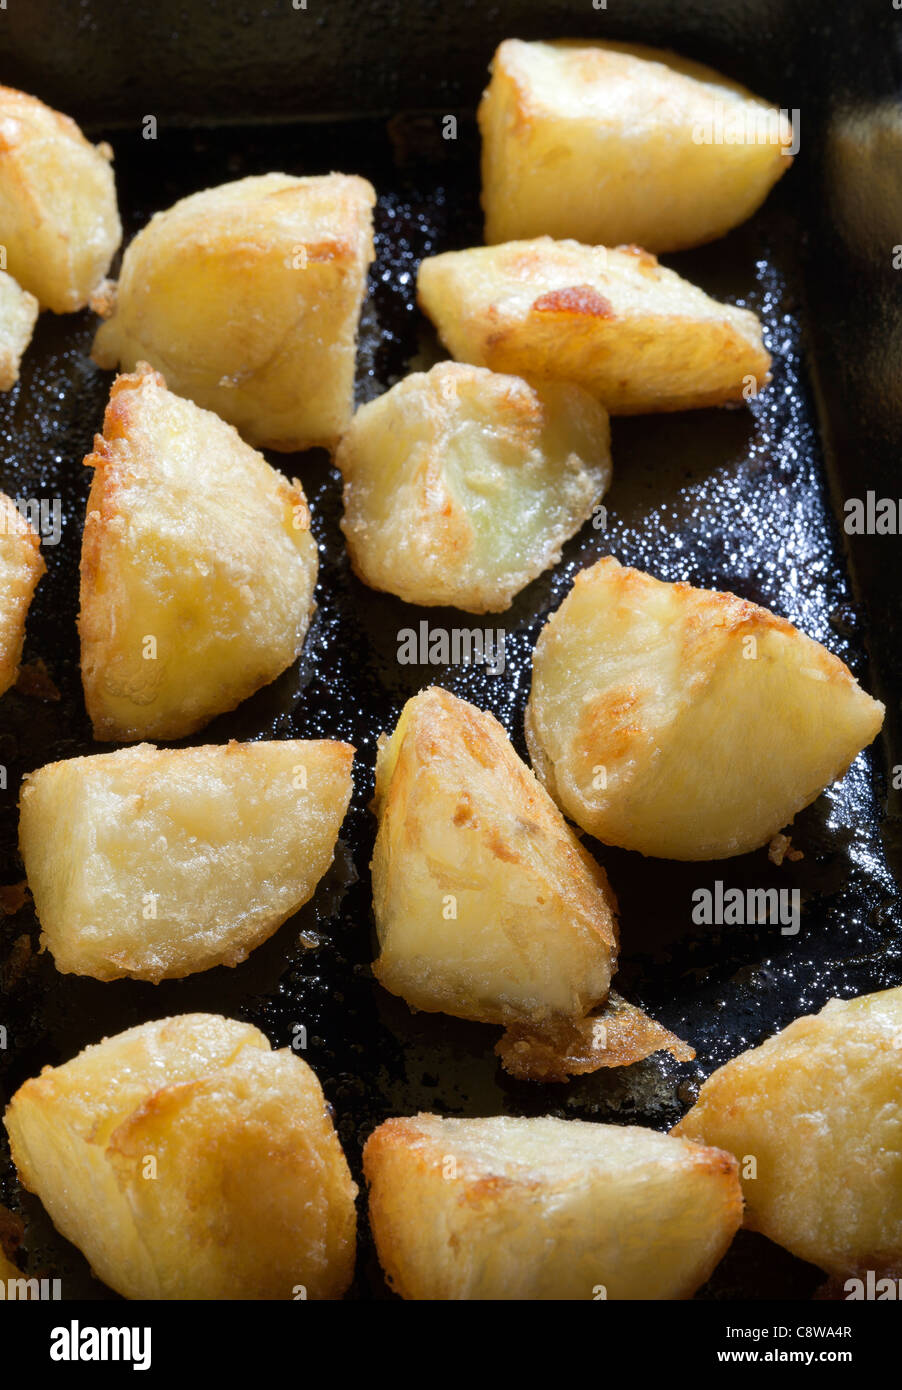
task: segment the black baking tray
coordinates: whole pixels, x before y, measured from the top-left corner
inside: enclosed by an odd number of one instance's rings
[[[187,6],[163,0],[71,6],[32,0],[1,15],[0,78],[65,110],[113,144],[126,239],[180,195],[253,172],[360,172],[377,186],[377,255],[361,329],[357,397],[364,401],[440,355],[433,332],[414,307],[415,270],[421,257],[481,240],[475,105],[492,50],[503,37],[608,36],[665,45],[708,62],[800,116],[801,156],[758,215],[722,240],[664,261],[717,297],[758,311],[774,361],[772,385],[746,409],[615,420],[607,532],[584,528],[554,571],[533,582],[507,614],[483,620],[445,610],[416,609],[367,589],[352,576],[340,536],[340,483],[324,452],[269,460],[304,481],[321,555],[318,610],[301,660],[274,683],[191,741],[336,736],[357,746],[356,791],[333,865],[310,904],[243,964],[156,986],[61,976],[37,949],[38,928],[30,905],[0,919],[0,1021],[8,1032],[0,1066],[4,1099],[28,1076],[135,1022],[200,1009],[251,1020],[283,1047],[301,1023],[358,1183],[363,1141],[384,1117],[427,1109],[451,1115],[546,1114],[666,1128],[682,1115],[712,1068],[827,1000],[902,984],[902,839],[893,770],[900,764],[900,537],[848,537],[842,529],[843,500],[869,490],[896,497],[902,400],[902,271],[893,267],[895,243],[902,243],[902,116],[899,112],[901,15],[887,3],[613,3],[607,8],[562,3],[350,4]],[[764,851],[711,865],[649,861],[587,841],[608,871],[621,903],[620,991],[696,1046],[697,1062],[683,1065],[662,1054],[636,1065],[545,1087],[507,1078],[492,1051],[499,1030],[411,1010],[376,985],[368,866],[375,828],[370,812],[376,739],[415,691],[434,682],[495,713],[525,757],[522,723],[535,636],[581,567],[608,553],[660,576],[728,590],[771,607],[835,651],[888,710],[884,733],[843,780],[798,817],[791,834],[804,859],[774,867]],[[90,477],[81,462],[100,426],[111,379],[89,361],[95,318],[42,315],[17,388],[0,399],[0,487],[13,496],[60,498],[65,524],[30,612],[25,659],[44,662],[60,698],[11,691],[0,703],[0,885],[21,882],[16,805],[22,775],[51,760],[95,752],[81,694],[76,626],[80,537]],[[741,1232],[700,1299],[810,1299],[824,1276],[758,1236]],[[0,1139],[0,1201],[24,1219],[27,1269],[61,1277],[64,1298],[113,1299],[16,1180]],[[777,927],[707,928],[691,924],[692,891],[718,879],[732,886],[800,888],[803,907],[800,934],[784,938]],[[432,625],[504,627],[507,669],[406,667],[396,662],[398,632],[425,617]],[[360,1253],[351,1299],[390,1298],[371,1247],[361,1200]],[[458,116],[457,140],[442,139],[445,114]],[[158,139],[142,138],[146,114],[157,116]]]

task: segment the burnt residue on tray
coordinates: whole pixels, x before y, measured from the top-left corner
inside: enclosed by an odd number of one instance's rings
[[[796,291],[806,225],[792,173],[753,220],[716,244],[666,260],[709,292],[760,313],[774,360],[773,381],[746,409],[616,420],[613,429],[614,474],[604,531],[588,525],[566,546],[562,562],[519,596],[508,613],[477,620],[450,610],[419,610],[366,588],[352,575],[340,535],[340,480],[323,453],[269,459],[304,482],[321,553],[318,609],[302,659],[276,682],[191,741],[334,736],[357,746],[356,791],[333,866],[310,904],[242,965],[159,985],[62,977],[37,949],[39,931],[28,902],[0,919],[0,963],[7,1044],[0,1061],[7,1094],[44,1064],[57,1064],[105,1034],[166,1014],[207,1009],[247,1019],[263,1029],[276,1047],[288,1045],[301,1023],[358,1182],[361,1144],[384,1117],[426,1109],[452,1115],[541,1114],[667,1127],[683,1113],[711,1068],[828,1000],[902,982],[901,901],[880,833],[884,771],[870,752],[796,821],[791,838],[805,858],[776,867],[764,851],[712,865],[654,861],[587,842],[609,873],[622,907],[622,961],[617,988],[696,1047],[697,1062],[679,1065],[666,1055],[562,1085],[533,1085],[503,1076],[493,1051],[498,1029],[413,1012],[375,984],[370,967],[374,946],[368,867],[376,825],[369,811],[377,735],[393,724],[406,698],[429,683],[440,684],[498,716],[525,757],[522,723],[535,636],[582,566],[609,552],[660,577],[727,589],[773,608],[829,647],[867,680],[865,614],[847,579],[839,531],[828,501],[821,449],[802,354],[803,323]],[[421,113],[380,120],[242,129],[111,134],[127,236],[181,195],[249,173],[355,171],[371,179],[378,191],[375,262],[361,332],[357,397],[364,401],[442,354],[434,334],[415,308],[415,272],[421,256],[479,241],[478,154],[472,121],[460,116],[456,140],[444,140],[442,116]],[[89,478],[81,463],[100,424],[111,378],[88,360],[95,320],[87,313],[60,319],[43,315],[18,386],[0,401],[0,486],[14,496],[60,497],[64,524],[29,618],[26,661],[43,660],[60,698],[11,691],[0,705],[0,756],[8,781],[0,796],[0,884],[22,883],[16,848],[16,802],[22,774],[50,760],[103,750],[92,742],[81,696],[76,629],[79,546]],[[759,1237],[741,1235],[702,1296],[809,1298],[821,1276]],[[718,880],[732,886],[799,888],[802,900],[801,931],[784,937],[778,927],[702,928],[691,923],[692,892]],[[506,669],[405,666],[397,661],[399,632],[425,619],[433,626],[502,628]],[[3,1149],[0,1200],[25,1216],[28,1267],[60,1274],[67,1297],[110,1297],[75,1250],[58,1236],[36,1200],[20,1192]],[[354,1298],[388,1298],[363,1220]]]

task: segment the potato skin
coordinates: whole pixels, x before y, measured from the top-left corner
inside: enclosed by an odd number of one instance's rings
[[[12,499],[0,492],[0,696],[17,680],[24,640],[26,615],[37,584],[47,569],[40,551],[39,537],[19,511]]]
[[[611,42],[523,42],[512,38],[501,43],[490,66],[491,78],[477,113],[482,137],[483,203],[488,244],[546,235],[597,245],[638,244],[658,254],[692,247],[719,237],[752,215],[793,161],[783,147],[791,144],[792,131],[785,117],[715,71],[660,49]],[[718,110],[724,123],[760,122],[765,133],[770,122],[781,140],[705,143],[695,137],[712,128]]]
[[[8,272],[44,307],[61,314],[82,309],[107,272],[122,235],[111,163],[113,153],[108,145],[91,146],[74,122],[33,97],[7,87],[0,87],[0,239],[6,247]]]
[[[128,977],[159,982],[221,965],[237,966],[310,898],[330,863],[352,790],[352,746],[332,741],[289,740],[163,750],[147,745],[48,764],[26,777],[21,793],[19,843],[42,932],[41,945],[51,951],[58,970],[106,980]]]
[[[423,373],[413,373],[356,412],[334,459],[344,478],[344,531],[355,572],[374,588],[386,590],[414,604],[454,606],[475,613],[506,610],[519,590],[560,559],[561,547],[591,515],[609,483],[611,472],[608,417],[602,406],[578,386],[551,382],[535,388],[519,378],[446,361]]]
[[[88,502],[81,557],[81,664],[86,703],[98,741],[178,738],[199,729],[215,715],[231,709],[290,666],[302,650],[312,610],[319,559],[303,490],[297,480],[291,485],[221,419],[168,391],[164,379],[142,363],[137,373],[114,381],[101,435],[84,463],[95,470]],[[148,636],[156,642],[154,657],[146,658]]]
[[[581,1018],[607,994],[616,958],[616,903],[602,868],[587,854],[492,716],[434,686],[407,702],[391,739],[381,739],[377,761],[375,807],[379,822],[372,864],[373,900],[380,952],[373,971],[384,987],[418,1009],[493,1023],[543,1023],[559,1018]]]
[[[672,1132],[726,1149],[740,1159],[755,1157],[758,1176],[742,1179],[746,1203],[745,1224],[834,1276],[854,1274],[858,1269],[902,1273],[902,987],[852,999],[830,1000],[818,1014],[799,1018],[759,1047],[747,1050],[715,1071],[702,1086],[697,1102]]]
[[[172,389],[234,424],[251,444],[283,451],[334,445],[351,417],[357,324],[373,253],[372,212],[376,194],[366,179],[338,174],[301,178],[276,173],[250,177],[193,194],[153,217],[127,248],[115,294],[106,289],[95,301],[99,313],[112,314],[96,335],[92,356],[102,366],[133,370],[142,359],[163,372]]]
[[[161,1300],[291,1300],[303,1284],[308,1299],[340,1298],[352,1279],[355,1248],[355,1189],[316,1076],[307,1064],[289,1050],[271,1052],[266,1038],[254,1027],[212,1015],[194,1014],[143,1024],[86,1049],[62,1067],[48,1067],[17,1090],[4,1117],[21,1183],[39,1196],[57,1228],[83,1251],[99,1278],[126,1298]]]
[[[38,303],[34,296],[22,289],[10,275],[0,271],[0,391],[9,391],[17,382],[22,357],[31,340],[39,309]]]
[[[717,859],[747,852],[764,844],[845,770],[882,727],[883,706],[865,693],[839,659],[784,620],[733,595],[662,582],[607,557],[579,573],[568,596],[542,629],[533,654],[533,679],[525,717],[527,746],[537,775],[566,814],[603,842],[661,857],[686,860]]]
[[[454,358],[535,381],[572,381],[596,396],[611,414],[651,413],[720,405],[746,399],[768,381],[771,359],[763,344],[760,322],[752,312],[716,302],[638,247],[607,248],[542,237],[442,254],[422,260],[418,274],[418,301]]]
[[[364,1148],[364,1170],[369,1188],[370,1221],[381,1264],[394,1290],[407,1300],[687,1299],[707,1279],[726,1250],[741,1221],[742,1199],[734,1160],[721,1150],[686,1144],[676,1149],[664,1135],[640,1128],[544,1118],[448,1119],[422,1113],[412,1118],[389,1119],[373,1132]]]

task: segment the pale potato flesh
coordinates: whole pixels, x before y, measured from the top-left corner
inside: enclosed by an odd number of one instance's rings
[[[769,380],[770,356],[763,344],[760,321],[751,311],[719,303],[637,247],[608,248],[542,237],[442,254],[422,260],[418,274],[418,303],[435,325],[442,341],[455,359],[537,381],[557,380],[576,383],[598,398],[611,414],[649,413],[712,406],[749,399]]]
[[[84,461],[95,470],[88,502],[81,561],[81,663],[86,702],[96,738],[102,741],[172,738],[188,735],[276,678],[300,654],[311,615],[319,560],[304,493],[297,479],[291,485],[219,418],[167,390],[163,378],[141,363],[138,374],[116,378],[95,452]]]
[[[355,1189],[315,1072],[290,1050],[272,1052],[265,1036],[252,1026],[213,1015],[191,1014],[141,1025],[88,1048],[61,1067],[48,1067],[17,1090],[4,1117],[21,1183],[39,1197],[58,1230],[83,1251],[97,1276],[125,1298],[159,1300],[280,1300],[321,1299],[340,1298],[352,1279],[355,1253]]]
[[[769,611],[731,595],[658,580],[606,558],[578,574],[570,594],[543,627],[534,651],[532,685],[526,712],[527,745],[537,774],[563,811],[585,830],[606,843],[673,860],[720,859],[764,846],[829,784],[844,775],[854,758],[880,731],[884,707],[865,693],[839,658]]]
[[[412,373],[381,397],[358,410],[337,451],[335,463],[344,477],[344,531],[355,572],[368,584],[420,605],[451,605],[470,612],[502,611],[533,578],[559,561],[562,546],[592,514],[610,482],[611,470],[608,416],[601,405],[580,388],[563,382],[532,387],[521,379],[447,361],[424,373]]]
[[[707,1279],[727,1249],[741,1221],[742,1201],[734,1158],[720,1150],[677,1141],[648,1129],[551,1118],[448,1119],[421,1113],[409,1119],[389,1119],[372,1134],[364,1150],[370,1218],[380,1261],[396,1292],[410,1300],[663,1300],[688,1298]]]
[[[10,275],[0,271],[0,391],[9,391],[17,381],[22,357],[31,340],[39,309],[38,303],[34,296],[22,289]]]
[[[109,268],[122,236],[109,145],[91,146],[73,121],[25,93],[0,86],[0,241],[6,248],[6,268],[16,281],[39,301],[40,306],[62,314],[83,308]]]
[[[127,976],[156,982],[221,965],[237,965],[307,901],[332,861],[335,843],[351,796],[353,749],[346,743],[288,740],[161,750],[148,745],[48,764],[26,777],[21,796],[19,843],[42,932],[41,944],[51,951],[58,970],[108,980]]]
[[[750,217],[790,165],[793,131],[786,116],[711,69],[656,48],[607,42],[524,42],[511,38],[500,45],[491,64],[491,78],[478,112],[482,141],[483,203],[488,244],[545,235],[610,246],[629,242],[656,252],[676,251],[712,240]]]
[[[250,177],[193,194],[153,217],[126,250],[117,287],[98,295],[95,308],[110,319],[99,328],[92,353],[99,365],[131,371],[143,359],[163,373],[172,389],[235,425],[251,444],[286,451],[334,445],[351,417],[357,326],[373,252],[372,213],[376,193],[366,179],[338,174],[301,178],[276,173]]]
[[[382,985],[417,1009],[495,1023],[540,1023],[557,1018],[580,1018],[607,994],[616,954],[616,906],[603,870],[589,857],[492,716],[440,689],[429,688],[407,702],[391,738],[380,740],[376,771],[376,808],[379,824],[372,864],[374,912],[381,951],[373,969]]]
[[[0,696],[15,683],[18,674],[24,640],[26,616],[37,584],[46,569],[40,550],[40,539],[10,498],[0,492]]]
[[[833,999],[816,1015],[799,1018],[775,1036],[718,1068],[702,1087],[697,1102],[673,1132],[691,1139],[718,1145],[739,1158],[746,1207],[745,1223],[799,1256],[838,1277],[868,1270],[902,1275],[902,987],[847,1000]]]

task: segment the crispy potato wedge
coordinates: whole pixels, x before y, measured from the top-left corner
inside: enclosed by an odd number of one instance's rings
[[[234,424],[251,444],[286,451],[334,445],[351,418],[357,325],[373,250],[372,219],[375,191],[365,179],[338,174],[300,178],[276,173],[242,179],[194,194],[155,216],[126,249],[117,288],[103,287],[93,306],[108,319],[97,332],[92,355],[99,365],[131,371],[143,359],[164,373],[172,389]]]
[[[26,291],[8,274],[0,271],[0,391],[9,391],[18,381],[21,359],[30,342],[39,311],[38,301]]]
[[[8,496],[0,492],[0,696],[14,684],[18,675],[24,641],[26,617],[36,586],[46,569],[40,550],[39,537]]]
[[[902,987],[847,1000],[832,999],[817,1015],[798,1018],[781,1032],[720,1067],[703,1085],[697,1101],[673,1133],[725,1148],[739,1159],[746,1205],[745,1224],[833,1275],[851,1274],[860,1269],[902,1271]]]
[[[181,737],[192,732],[276,678],[300,654],[312,611],[318,559],[304,493],[297,479],[291,486],[223,420],[168,391],[163,378],[142,363],[136,375],[118,377],[113,386],[101,434],[85,464],[95,470],[88,502],[81,561],[81,663],[86,702],[97,740],[110,741]]]
[[[377,759],[375,808],[379,823],[372,864],[374,911],[381,953],[372,968],[383,986],[417,1009],[493,1023],[539,1023],[558,1017],[579,1018],[606,996],[616,956],[616,904],[603,871],[588,855],[527,767],[520,761],[495,717],[433,686],[407,702],[391,737],[381,737]]]
[[[609,484],[611,473],[609,422],[604,408],[578,386],[549,382],[535,389],[521,379],[446,361],[426,372],[409,375],[379,398],[358,409],[334,459],[344,478],[344,531],[355,572],[371,587],[388,591],[414,604],[452,606],[475,613],[506,610],[521,589],[560,559],[562,545],[591,516]]]
[[[312,1069],[289,1049],[273,1052],[266,1037],[251,1025],[208,1014],[190,1014],[140,1025],[86,1049],[61,1067],[46,1067],[18,1089],[3,1117],[22,1185],[38,1195],[58,1230],[82,1250],[100,1279],[129,1300],[275,1300],[340,1298],[352,1279],[355,1254],[355,1189],[318,1081]]]
[[[511,38],[500,45],[491,64],[491,79],[479,106],[486,241],[490,243],[547,235],[595,244],[637,243],[655,252],[674,251],[713,240],[750,217],[792,162],[793,131],[787,116],[713,70],[660,49],[610,42],[525,42]]]
[[[418,273],[418,301],[454,358],[536,381],[574,381],[597,397],[611,414],[648,413],[714,406],[750,398],[769,380],[770,357],[763,344],[760,321],[753,312],[717,302],[637,247],[610,248],[542,238],[441,254],[422,261]]]
[[[221,965],[237,965],[307,901],[332,861],[335,843],[351,797],[353,750],[347,743],[288,740],[161,750],[148,745],[48,764],[26,777],[21,794],[19,841],[43,938],[60,971],[109,980],[125,976],[157,982]]]
[[[0,87],[0,240],[6,249],[6,269],[42,306],[60,314],[81,309],[107,273],[122,236],[109,145],[91,146],[74,122],[33,97],[7,87]]]
[[[845,771],[881,728],[884,708],[861,689],[843,662],[782,618],[732,595],[659,581],[607,557],[577,575],[571,592],[542,629],[534,652],[532,687],[526,711],[526,739],[537,775],[566,814],[602,842],[662,857],[687,860],[717,859],[744,853],[763,845]]]
[[[449,1119],[421,1113],[413,1118],[390,1119],[375,1129],[364,1149],[364,1169],[369,1188],[370,1221],[382,1267],[396,1292],[408,1300],[663,1300],[688,1298],[707,1279],[727,1249],[741,1221],[742,1199],[734,1158],[720,1150],[682,1142],[647,1129],[552,1118]]]

